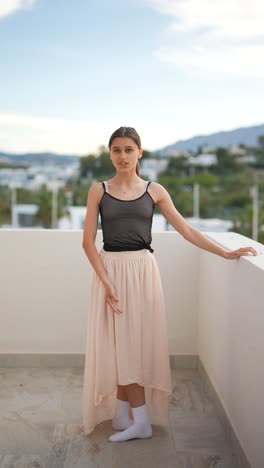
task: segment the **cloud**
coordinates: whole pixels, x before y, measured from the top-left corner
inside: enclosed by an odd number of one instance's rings
[[[107,144],[109,136],[104,134],[106,126],[104,122],[100,121],[99,123],[95,122],[80,120],[70,120],[55,118],[50,118],[43,116],[35,116],[27,114],[23,114],[4,112],[0,112],[0,131],[1,151],[26,152],[39,151],[54,151],[60,153],[81,155],[96,151],[98,148],[99,144]]]
[[[232,38],[243,39],[257,37],[263,35],[264,4],[262,0],[187,0],[145,0],[148,5],[158,10],[159,12],[172,18],[170,29],[181,32],[191,32],[204,30],[208,35],[212,35],[223,38]]]
[[[262,59],[264,55],[264,45],[221,46],[220,48],[210,46],[204,47],[194,47],[184,50],[174,47],[162,47],[153,53],[160,61],[168,62],[186,70],[194,70],[198,72],[215,73],[226,75],[230,78],[236,78],[240,76],[251,78],[264,78],[264,63]]]
[[[15,12],[19,10],[30,9],[33,7],[36,0],[5,0],[0,2],[0,19],[7,16],[14,14]]]
[[[263,78],[264,74],[263,56],[264,46],[263,24],[264,20],[264,3],[260,0],[145,0],[149,6],[170,17],[170,22],[167,29],[169,33],[166,37],[169,43],[161,45],[153,54],[161,61],[171,63],[182,69],[193,72],[199,72],[203,71],[215,73],[230,77]]]

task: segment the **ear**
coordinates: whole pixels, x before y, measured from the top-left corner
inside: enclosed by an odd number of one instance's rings
[[[141,158],[143,154],[143,149],[140,149],[139,152],[139,158],[137,159],[141,159]]]

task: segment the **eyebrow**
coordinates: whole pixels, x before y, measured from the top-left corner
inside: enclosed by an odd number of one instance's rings
[[[127,145],[129,146],[125,146],[125,148],[132,148],[133,150],[133,146]],[[117,147],[117,149],[121,147],[118,146],[113,146],[113,149],[116,149]]]

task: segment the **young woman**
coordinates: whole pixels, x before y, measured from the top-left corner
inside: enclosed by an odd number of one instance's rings
[[[94,183],[90,188],[87,199],[87,210],[83,236],[83,248],[93,268],[93,272],[88,321],[83,393],[83,412],[84,434],[89,435],[97,424],[105,420],[112,419],[112,427],[118,431],[108,439],[112,441],[122,441],[134,438],[147,438],[153,436],[150,419],[160,422],[168,422],[168,398],[172,393],[165,306],[159,269],[151,247],[151,231],[153,212],[156,205],[168,221],[186,240],[203,249],[228,259],[236,259],[243,255],[258,254],[253,247],[245,247],[230,252],[219,246],[189,224],[176,209],[168,193],[160,183],[144,181],[139,175],[139,160],[142,156],[142,151],[140,138],[135,129],[130,127],[121,127],[111,135],[109,142],[110,158],[116,170],[115,176],[108,181]],[[101,217],[104,245],[99,254],[95,245],[99,211]]]

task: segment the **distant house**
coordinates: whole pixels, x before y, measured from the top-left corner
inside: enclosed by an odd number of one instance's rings
[[[190,152],[186,150],[181,150],[169,149],[165,149],[167,150],[163,150],[162,155],[163,156],[171,157],[175,158],[184,156],[187,157],[191,156],[191,152]]]
[[[48,165],[42,166],[33,165],[28,168],[23,169],[21,168],[4,168],[0,169],[0,185],[9,187],[14,186],[35,191],[40,189],[42,185],[46,185],[48,190],[52,190],[55,181],[58,188],[63,188],[69,179],[76,179],[78,176],[78,167],[72,164],[64,167]]]
[[[146,159],[142,159],[140,165],[140,175],[150,180],[155,181],[158,179],[158,174],[164,171],[167,167],[169,161],[166,159],[160,159],[160,160],[153,158],[148,158]]]
[[[237,146],[233,146],[228,149],[228,152],[233,155],[245,155],[247,151],[245,148],[242,148]]]
[[[68,206],[67,208],[68,212],[68,216],[64,216],[64,217],[59,219],[58,222],[58,229],[68,229],[77,230],[81,229],[82,230],[84,226],[86,214],[86,210],[87,210],[86,206]]]
[[[256,163],[256,156],[252,155],[248,155],[250,154],[247,155],[238,157],[237,160],[238,162],[246,164],[249,163]]]
[[[199,166],[206,167],[217,164],[218,161],[217,158],[216,154],[206,154],[202,153],[195,157],[193,156],[189,158],[189,164]]]
[[[12,208],[12,227],[17,228],[24,228],[43,227],[38,225],[36,225],[36,216],[39,207],[35,204],[15,204]]]

